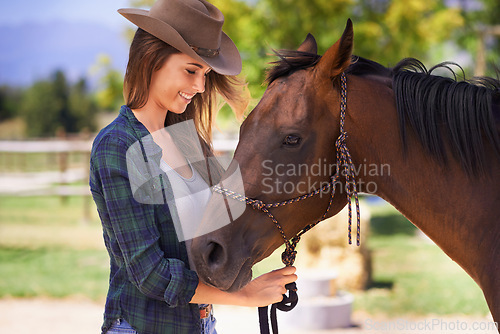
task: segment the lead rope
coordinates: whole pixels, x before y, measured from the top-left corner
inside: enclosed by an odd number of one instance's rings
[[[352,228],[352,211],[351,206],[353,196],[355,201],[357,220],[357,232],[356,245],[360,246],[360,214],[354,166],[348,149],[346,143],[347,134],[344,130],[345,117],[347,105],[347,82],[345,74],[342,72],[341,79],[340,128],[340,134],[335,143],[336,148],[337,170],[336,174],[330,177],[330,182],[319,189],[307,194],[291,199],[275,203],[265,203],[260,200],[247,197],[217,185],[213,187],[214,191],[235,200],[245,203],[253,208],[264,212],[273,222],[284,240],[285,250],[282,254],[282,262],[287,266],[293,266],[297,252],[295,249],[302,235],[326,218],[332,204],[335,193],[335,187],[340,175],[344,175],[346,180],[346,193],[348,201],[348,243],[352,244],[351,232]],[[321,218],[316,222],[308,225],[295,236],[289,240],[286,236],[282,227],[269,209],[283,206],[307,199],[325,191],[329,189],[332,191],[327,209]],[[296,305],[298,301],[297,288],[295,282],[285,285],[289,295],[284,294],[281,302],[271,305],[271,313],[270,311],[271,325],[273,334],[278,334],[277,318],[276,309],[287,312],[293,309]],[[268,307],[266,306],[258,309],[261,334],[269,334]]]
[[[355,177],[355,171],[351,156],[346,143],[347,134],[344,130],[344,126],[347,106],[347,80],[345,74],[342,72],[341,79],[341,96],[340,129],[340,134],[336,142],[337,156],[337,163],[339,168],[339,161],[344,168],[344,174],[346,178],[346,187],[348,202],[348,240],[349,244],[352,244],[351,235],[352,223],[352,209],[351,207],[352,197],[354,197],[356,206],[357,226],[356,245],[360,247],[360,215],[359,202]]]

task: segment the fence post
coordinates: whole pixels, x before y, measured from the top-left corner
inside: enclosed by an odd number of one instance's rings
[[[83,195],[83,223],[87,226],[90,222],[91,218],[91,209],[92,205],[91,196]],[[85,181],[88,185],[89,176],[90,160],[91,150],[80,153],[83,154],[85,166]],[[81,134],[81,138],[86,141],[91,139],[91,134],[86,127]]]
[[[58,155],[59,165],[60,180],[59,185],[63,186],[67,185],[66,175],[68,167],[68,152],[65,150],[61,150]],[[57,135],[58,139],[62,141],[66,140],[66,133],[64,129],[65,128],[60,127],[57,131]],[[64,191],[61,191],[60,194],[61,203],[64,205],[67,204],[68,200],[68,196],[64,194]]]

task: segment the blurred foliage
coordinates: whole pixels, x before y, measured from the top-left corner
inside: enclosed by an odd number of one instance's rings
[[[416,57],[428,65],[434,65],[435,59],[455,61],[456,53],[465,51],[474,59],[477,54],[479,32],[486,26],[500,25],[500,8],[498,0],[211,0],[225,15],[224,31],[231,37],[240,50],[243,62],[243,75],[248,83],[251,94],[255,99],[249,106],[254,106],[265,90],[263,84],[268,63],[275,60],[273,50],[297,48],[309,32],[317,39],[319,54],[324,53],[342,34],[347,18],[351,18],[354,25],[355,43],[354,54],[377,61],[386,66],[393,66],[404,57]],[[25,92],[7,87],[0,87],[0,121],[21,116],[25,119],[29,136],[53,135],[58,127],[70,132],[79,131],[83,128],[93,129],[91,117],[98,111],[109,110],[115,111],[123,103],[122,90],[124,69],[114,69],[108,56],[100,55],[90,73],[99,82],[96,93],[88,92],[84,80],[72,86],[67,83],[62,72],[58,72],[49,80],[36,82]],[[494,76],[500,53],[500,38],[492,36],[486,39],[486,49],[487,75]],[[155,0],[130,0],[130,7],[150,8]],[[131,39],[135,30],[129,28],[124,33]],[[222,110],[222,115],[231,115],[227,108]]]
[[[49,80],[44,80],[36,82],[29,88],[25,91],[20,108],[21,115],[26,122],[26,126],[27,135],[32,137],[47,136],[54,136],[59,133],[75,133],[84,130],[94,130],[94,119],[97,109],[87,89],[87,85],[85,79],[80,79],[76,84],[72,85],[67,81],[64,72],[60,71],[56,71]]]
[[[489,26],[496,26],[500,25],[500,0],[484,0],[472,1],[462,0],[461,13],[465,20],[465,25],[458,31],[460,32],[456,41],[462,47],[471,53],[474,58],[476,57],[479,41],[478,32]],[[486,41],[487,52],[486,53],[486,75],[495,77],[500,76],[500,65],[499,61],[500,57],[500,36],[490,36]],[[475,4],[479,4],[479,8],[473,10],[467,6],[468,3]]]
[[[265,69],[270,61],[275,60],[270,55],[273,49],[296,49],[309,32],[317,38],[319,54],[324,53],[342,34],[347,18],[351,18],[354,24],[355,38],[355,54],[378,61],[384,65],[393,65],[403,58],[411,56],[426,61],[430,50],[435,46],[448,40],[457,38],[458,34],[465,24],[463,11],[456,7],[446,7],[443,0],[259,0],[253,1],[237,0],[211,0],[225,15],[224,31],[233,39],[242,54],[243,64],[243,74],[249,83],[252,96],[259,97],[263,92],[262,82],[265,78]],[[136,7],[148,8],[155,2],[151,0],[131,0],[131,6]]]
[[[99,78],[98,86],[96,96],[96,102],[100,110],[115,111],[123,104],[123,81],[124,77],[121,71],[116,70],[112,66],[112,59],[108,56],[104,54],[98,56],[97,62],[91,69],[91,75]]]
[[[0,121],[2,121],[15,117],[17,113],[17,107],[20,103],[22,99],[22,89],[12,87],[5,85],[2,86],[0,86]]]

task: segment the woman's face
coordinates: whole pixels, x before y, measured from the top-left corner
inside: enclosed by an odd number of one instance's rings
[[[211,68],[183,53],[177,53],[169,56],[161,68],[152,74],[149,96],[149,100],[163,110],[167,110],[179,114],[183,113],[194,96],[198,93],[203,93],[205,89],[205,80],[207,75]]]

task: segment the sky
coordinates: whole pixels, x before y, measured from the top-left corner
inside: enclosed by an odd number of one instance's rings
[[[98,22],[116,28],[127,25],[126,20],[115,11],[120,8],[129,7],[129,0],[86,0],[82,1],[64,0],[1,0],[0,24],[5,25],[14,25],[29,22],[44,23],[61,19],[73,21],[92,22]]]
[[[129,7],[130,0],[86,0],[82,1],[62,0],[1,0],[0,21],[0,49],[4,52],[0,53],[0,84],[19,85],[26,86],[37,80],[44,79],[57,69],[64,70],[70,80],[76,80],[81,77],[88,77],[91,68],[100,54],[105,54],[111,57],[114,67],[119,70],[124,70],[128,56],[128,42],[124,37],[125,27],[134,27],[134,25],[117,13],[117,9]]]

